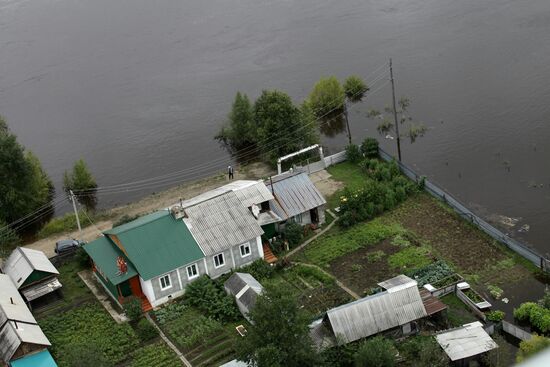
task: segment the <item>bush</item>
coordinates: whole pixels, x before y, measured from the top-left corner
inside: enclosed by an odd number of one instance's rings
[[[178,302],[173,302],[155,311],[154,310],[154,315],[157,321],[162,325],[166,323],[176,319],[183,315],[188,308],[182,303]]]
[[[114,222],[112,226],[114,228],[130,222],[140,217],[140,215],[132,215],[124,214],[124,215]]]
[[[354,359],[355,361],[355,366],[360,367],[392,367],[396,365],[396,356],[397,352],[392,342],[391,341],[380,336],[375,337],[367,340],[360,345]]]
[[[159,334],[157,329],[146,319],[142,318],[137,324],[135,329],[136,333],[142,342],[146,342],[156,338]]]
[[[246,266],[239,269],[238,271],[247,273],[251,274],[254,278],[260,282],[264,280],[272,277],[274,273],[274,268],[269,264],[262,259],[259,259]]]
[[[494,322],[499,322],[503,320],[505,316],[505,314],[503,311],[497,310],[493,310],[495,311],[491,311],[486,314],[488,320]]]
[[[42,239],[51,235],[65,232],[69,232],[77,229],[76,217],[75,217],[74,213],[68,213],[60,217],[54,218],[47,223],[38,233],[37,236]],[[81,212],[80,214],[81,218],[85,217]]]
[[[366,158],[377,158],[379,153],[379,145],[378,140],[374,138],[368,137],[362,142],[361,147],[361,151]]]
[[[360,101],[364,96],[364,95],[369,89],[365,82],[358,76],[354,75],[347,77],[343,85],[346,97],[351,101],[354,102]]]
[[[129,320],[133,322],[138,320],[142,315],[142,310],[141,301],[139,298],[135,297],[130,297],[123,305],[124,312],[128,318]]]
[[[287,241],[288,241],[290,248],[292,248],[300,244],[302,237],[303,231],[303,227],[300,225],[294,222],[290,222],[286,224],[282,234],[282,237]]]
[[[503,294],[503,290],[497,286],[493,285],[488,285],[487,287],[492,297],[497,300],[501,298]]]
[[[317,117],[322,117],[328,114],[340,112],[343,108],[345,100],[345,92],[337,78],[333,76],[326,78],[321,78],[315,85],[309,96],[309,101],[314,112]]]
[[[536,303],[532,302],[526,302],[521,304],[519,308],[513,310],[514,317],[520,321],[525,321],[529,320],[530,314],[532,309],[537,306]]]
[[[550,346],[550,339],[545,337],[534,334],[530,340],[520,342],[520,349],[517,355],[516,360],[518,363],[546,348]]]
[[[221,285],[218,284],[205,275],[203,275],[193,282],[187,285],[185,295],[184,302],[189,305],[195,307],[209,316],[219,321],[233,321],[238,319],[240,315],[232,297],[226,294]]]
[[[85,252],[84,248],[80,247],[81,248],[78,248],[75,254],[75,257],[77,261],[81,266],[86,267],[90,265],[90,258],[86,251]]]
[[[346,148],[346,158],[349,162],[353,163],[357,163],[361,161],[363,157],[362,156],[361,152],[358,146],[354,144],[349,144]]]
[[[550,310],[540,306],[539,304],[532,302],[527,302],[520,305],[519,309],[514,309],[514,317],[521,321],[529,321],[531,325],[538,329],[543,333],[547,333],[550,332]]]
[[[0,220],[0,228],[6,228],[0,231],[0,257],[7,258],[11,252],[11,251],[21,244],[21,239],[17,233],[12,229],[8,227],[6,223]]]

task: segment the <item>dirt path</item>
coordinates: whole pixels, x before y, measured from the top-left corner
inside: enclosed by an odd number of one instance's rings
[[[77,238],[88,242],[93,240],[100,236],[102,231],[110,229],[115,221],[124,215],[134,216],[146,214],[166,207],[175,203],[181,198],[185,199],[193,197],[207,191],[223,185],[229,182],[225,174],[219,174],[214,176],[184,184],[146,197],[136,202],[126,205],[113,208],[106,213],[107,220],[98,221],[82,229],[82,233],[74,231],[58,234],[36,241],[24,246],[42,251],[49,257],[55,256],[54,249],[56,241],[68,238]],[[275,172],[263,163],[254,163],[243,168],[235,172],[235,179],[245,179],[254,180],[264,178]],[[80,218],[82,223],[86,225],[90,223],[86,217]]]

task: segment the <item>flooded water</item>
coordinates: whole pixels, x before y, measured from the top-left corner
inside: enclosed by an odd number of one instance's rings
[[[403,145],[404,160],[487,217],[519,219],[509,231],[531,242],[542,252],[550,252],[550,169],[550,82],[550,3],[546,0],[361,0],[339,1],[317,0],[187,0],[183,1],[103,0],[0,0],[0,111],[23,143],[38,155],[59,189],[63,172],[78,158],[85,158],[101,186],[140,181],[108,190],[99,197],[103,206],[127,202],[167,186],[226,167],[229,156],[212,138],[227,115],[236,90],[256,97],[264,88],[280,88],[300,101],[320,76],[359,74],[371,82],[381,75],[379,67],[393,57],[398,94],[413,98],[412,114],[431,128],[425,137],[413,144]],[[382,78],[373,85],[374,95],[350,110],[354,141],[376,134],[375,123],[365,118],[367,109],[390,103],[389,85]],[[346,136],[330,128],[324,142],[334,153],[346,143]],[[520,235],[516,229],[528,223],[529,232]],[[383,140],[383,147],[393,148],[394,141]],[[157,180],[139,181],[160,176]]]

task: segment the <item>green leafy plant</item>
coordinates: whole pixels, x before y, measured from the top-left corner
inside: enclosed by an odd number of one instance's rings
[[[473,303],[480,303],[485,301],[480,295],[471,288],[469,288],[462,291]]]
[[[380,336],[376,336],[376,337],[368,339],[360,345],[355,356],[355,365],[358,366],[392,367],[396,365],[396,360],[397,350],[391,341]]]
[[[183,303],[179,302],[174,302],[166,305],[162,307],[157,310],[153,311],[153,313],[158,323],[162,325],[170,321],[174,320],[178,318],[186,312],[187,308]]]
[[[139,298],[131,296],[123,305],[124,312],[130,321],[136,321],[141,317],[143,312],[142,310],[141,301]]]
[[[381,260],[386,254],[382,250],[378,250],[373,252],[368,252],[365,256],[367,260],[369,263],[373,263]]]
[[[303,227],[297,223],[293,222],[290,222],[286,224],[282,233],[282,237],[288,242],[290,248],[293,248],[300,244],[303,236]]]
[[[519,308],[514,309],[514,317],[521,321],[529,321],[532,326],[533,326],[545,334],[550,332],[550,309],[547,309],[534,302],[528,302],[521,304]]]
[[[143,318],[141,319],[140,319],[135,328],[136,332],[138,336],[142,342],[146,342],[156,338],[159,334],[157,330],[147,319]]]
[[[357,272],[361,271],[362,267],[362,265],[358,264],[352,264],[350,268],[352,272]]]
[[[430,263],[431,261],[428,256],[430,253],[430,248],[423,246],[422,247],[410,246],[388,257],[388,263],[391,267],[395,268],[404,269],[414,269],[422,267]]]
[[[454,270],[443,260],[439,260],[435,262],[410,272],[408,272],[408,275],[413,278],[417,281],[419,286],[422,286],[428,283],[435,287],[438,281],[443,280],[449,277],[454,274]]]
[[[184,298],[184,302],[188,305],[195,307],[209,316],[220,321],[232,321],[239,318],[240,314],[232,297],[226,294],[221,285],[220,285],[205,275],[187,285]]]
[[[132,361],[129,367],[181,367],[181,361],[172,350],[168,348],[164,342],[158,342],[139,349],[132,353]]]
[[[321,117],[332,112],[340,112],[343,108],[345,100],[345,92],[337,78],[333,76],[325,78],[321,78],[314,86],[309,96],[309,101],[317,117]]]
[[[348,144],[345,151],[346,153],[346,159],[350,162],[354,163],[358,163],[363,157],[359,147],[357,145],[353,144]]]
[[[499,299],[502,297],[504,291],[500,288],[498,286],[492,285],[488,285],[487,287],[490,293],[493,298],[498,300]]]
[[[363,154],[366,158],[378,158],[379,152],[379,145],[378,140],[374,138],[368,137],[362,143],[360,149]]]
[[[367,85],[360,77],[355,75],[350,75],[352,76],[347,77],[343,85],[346,97],[352,102],[356,102],[361,101],[365,94],[369,89]]]
[[[535,335],[529,340],[520,342],[520,349],[517,355],[516,360],[518,363],[523,361],[527,358],[549,347],[550,345],[550,339],[543,336]]]
[[[505,316],[505,313],[502,311],[498,310],[494,310],[489,312],[486,314],[488,320],[494,322],[499,322],[503,320]]]

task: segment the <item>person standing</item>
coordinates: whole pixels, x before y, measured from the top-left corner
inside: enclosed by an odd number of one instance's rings
[[[229,180],[233,179],[234,177],[234,171],[232,166],[230,164],[228,167],[228,176]]]

